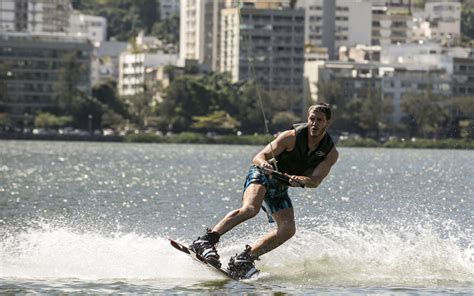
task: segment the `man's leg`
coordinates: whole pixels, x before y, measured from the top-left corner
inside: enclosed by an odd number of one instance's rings
[[[285,208],[274,213],[272,217],[277,224],[277,228],[269,232],[260,240],[256,244],[251,247],[250,255],[254,257],[258,257],[276,248],[292,237],[295,234],[296,230],[294,218],[294,212],[293,208]]]
[[[231,211],[211,230],[217,232],[221,235],[225,233],[230,230],[237,225],[255,216],[259,213],[266,192],[266,188],[263,184],[253,183],[248,186],[243,195],[242,207],[238,209]]]

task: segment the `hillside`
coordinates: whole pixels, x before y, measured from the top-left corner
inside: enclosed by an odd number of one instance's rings
[[[107,18],[108,24],[107,32],[109,37],[121,41],[127,41],[131,38],[137,35],[139,31],[144,30],[147,34],[158,37],[158,38],[177,45],[179,38],[179,18],[177,17],[170,19],[160,20],[160,11],[159,0],[72,0],[73,8],[87,14],[96,15]]]

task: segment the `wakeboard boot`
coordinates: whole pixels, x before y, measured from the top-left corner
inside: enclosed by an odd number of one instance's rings
[[[259,270],[257,270],[255,266],[254,261],[260,258],[250,255],[251,247],[247,244],[245,250],[241,253],[234,256],[230,258],[228,265],[227,271],[234,277],[240,279],[248,279],[257,274],[258,274]]]
[[[220,234],[207,229],[205,235],[196,239],[189,247],[189,249],[200,256],[206,260],[206,262],[218,268],[222,267],[219,258],[220,258],[215,247],[219,240]]]

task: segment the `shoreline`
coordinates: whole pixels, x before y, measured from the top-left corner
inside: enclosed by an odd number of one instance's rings
[[[266,145],[273,139],[273,136],[267,135],[245,135],[239,136],[235,135],[209,136],[200,133],[184,132],[183,133],[164,136],[152,133],[130,134],[124,136],[116,135],[70,135],[50,134],[0,133],[0,140],[27,140],[50,141],[74,141],[97,142],[148,143],[190,144],[219,144],[242,145],[257,145],[261,146]],[[392,139],[384,142],[380,142],[369,138],[355,138],[353,139],[340,140],[336,142],[338,147],[355,147],[378,148],[402,148],[425,149],[447,149],[474,150],[474,140],[462,139],[423,139],[419,138],[409,139]]]

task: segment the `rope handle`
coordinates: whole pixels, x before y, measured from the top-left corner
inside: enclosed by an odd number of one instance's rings
[[[285,183],[290,184],[290,178],[287,174],[274,170],[266,168],[260,167],[262,166],[256,166],[259,168],[268,173],[276,179]],[[304,188],[305,186],[302,182],[295,180],[293,180],[294,182],[298,184],[299,187]]]

